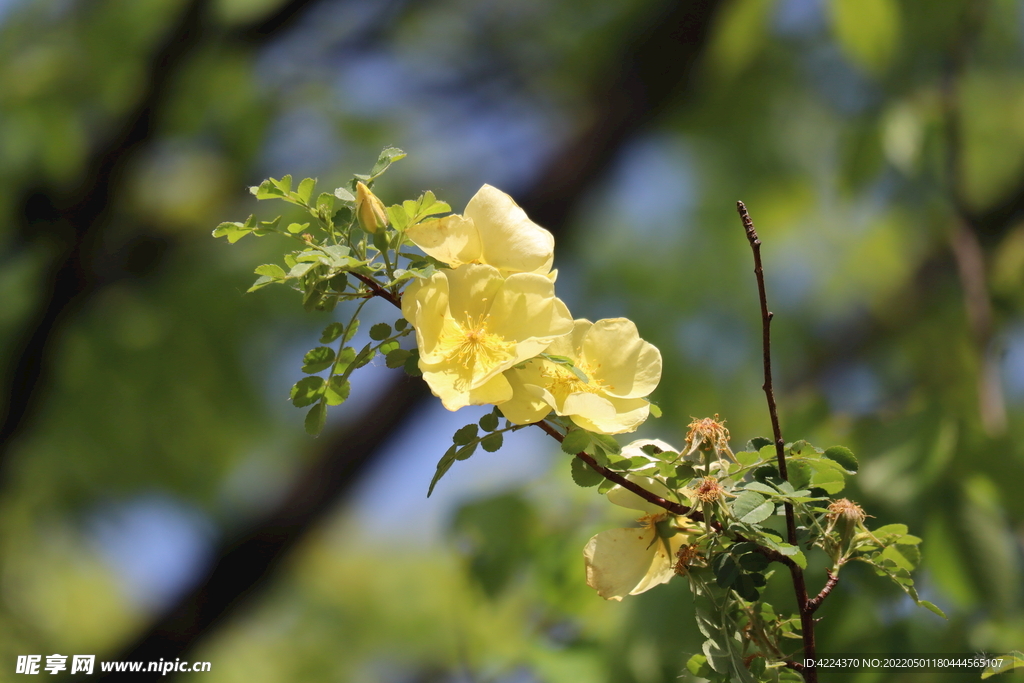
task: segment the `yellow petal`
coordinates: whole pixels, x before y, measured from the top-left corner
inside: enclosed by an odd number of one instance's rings
[[[472,219],[479,233],[482,246],[483,261],[507,272],[539,272],[546,266],[549,270],[555,242],[551,233],[532,222],[510,196],[489,185],[484,185],[469,202],[464,213],[466,217]]]
[[[542,352],[555,339],[570,332],[573,325],[572,318],[565,304],[554,296],[554,284],[544,276],[528,273],[519,273],[506,277],[504,286],[497,294],[490,310],[493,331],[506,339],[529,343],[517,353],[517,362],[531,358]]]
[[[593,411],[589,412],[568,413],[577,425],[590,431],[606,434],[620,434],[635,431],[649,417],[650,403],[644,399],[623,399],[611,396],[601,397],[612,408],[612,413],[607,415]]]
[[[624,318],[599,320],[586,332],[581,345],[581,360],[594,370],[596,377],[602,382],[604,390],[609,395],[624,398],[639,398],[649,395],[659,384],[662,372],[662,359],[659,349],[640,338],[634,323]]]
[[[618,485],[614,485],[607,493],[607,499],[614,504],[630,509],[637,510],[650,514],[665,512],[664,508],[648,501],[633,492]],[[655,495],[670,501],[674,499],[666,486],[651,478],[631,474],[626,476],[626,479]]]
[[[458,215],[452,215],[439,219],[428,220],[409,227],[405,232],[412,242],[427,254],[455,268],[461,265],[477,261],[481,258],[482,248],[479,234],[472,220]]]
[[[545,398],[546,391],[537,384],[536,376],[539,374],[535,367],[536,363],[529,363],[525,369],[519,370],[514,368],[503,373],[512,388],[512,398],[501,404],[499,408],[504,416],[515,424],[529,424],[541,420],[552,410],[552,406]]]
[[[418,279],[409,285],[403,295],[402,306],[403,316],[415,327],[420,356],[426,363],[440,360],[436,355],[436,346],[448,316],[449,284],[444,272],[438,272],[428,279]]]
[[[636,595],[668,581],[674,576],[672,559],[655,529],[609,529],[594,536],[584,549],[587,582],[601,597],[611,600],[620,600],[627,595]]]
[[[472,387],[468,371],[451,364],[426,365],[421,362],[420,367],[424,378],[434,395],[441,399],[442,403],[447,410],[454,411],[469,405],[486,405],[502,403],[512,398],[512,388],[503,375],[499,374],[477,387]]]

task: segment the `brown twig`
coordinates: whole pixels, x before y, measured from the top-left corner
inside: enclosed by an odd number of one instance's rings
[[[382,297],[401,310],[401,299],[382,287],[370,277],[352,271],[348,271],[354,276],[368,286],[373,295]]]
[[[772,383],[770,325],[773,315],[768,306],[760,250],[761,242],[743,201],[737,201],[737,209],[752,250],[761,311],[764,376],[763,389],[765,393],[769,410],[780,476],[784,480],[788,480],[783,440]],[[813,616],[808,610],[808,599],[805,580],[802,569],[796,563],[789,565],[800,616],[805,658],[814,658],[816,649]],[[785,507],[788,542],[792,545],[797,545],[795,515],[792,503],[786,502]],[[817,683],[816,667],[810,666],[800,671],[808,683]]]
[[[808,600],[805,609],[807,613],[812,614],[816,611],[823,601],[831,592],[839,580],[838,572],[834,575],[830,569],[825,569],[829,577],[825,585],[817,596]]]

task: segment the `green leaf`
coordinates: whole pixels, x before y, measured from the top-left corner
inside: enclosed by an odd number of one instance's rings
[[[792,460],[787,463],[788,477],[788,481],[797,489],[803,488],[809,485],[814,474],[812,467],[806,461]]]
[[[591,443],[591,434],[584,430],[574,430],[567,433],[561,444],[562,451],[571,455],[574,455],[585,450]]]
[[[213,238],[227,237],[229,243],[233,244],[246,235],[252,232],[252,228],[248,225],[236,222],[223,222],[218,225],[212,233]],[[250,221],[255,218],[250,216]]]
[[[739,567],[730,555],[720,555],[718,560],[714,564],[714,571],[717,585],[722,588],[727,588],[731,586],[739,576],[740,572]]]
[[[300,182],[297,192],[298,197],[304,204],[308,204],[317,181],[312,178],[306,178]]]
[[[318,264],[315,262],[310,262],[300,262],[291,268],[287,275],[288,278],[299,278],[303,276]]]
[[[354,202],[356,198],[349,190],[343,187],[339,187],[334,190],[334,196],[341,200],[345,202]]]
[[[334,210],[335,195],[326,192],[321,194],[317,197],[316,204],[316,208],[328,214],[333,214]]]
[[[355,335],[359,328],[360,322],[358,319],[354,319],[347,330],[344,339],[346,343],[352,339]]]
[[[714,672],[711,668],[707,661],[707,657],[701,654],[695,654],[690,657],[686,664],[687,670],[693,675],[698,678],[708,679],[714,676]]]
[[[404,231],[409,225],[411,221],[409,216],[405,211],[403,206],[399,205],[392,205],[386,209],[391,226],[397,231]]]
[[[913,571],[916,567],[920,560],[920,551],[916,546],[908,545],[890,545],[883,550],[879,556],[883,559],[891,560],[897,566],[908,571]]]
[[[349,381],[340,376],[332,376],[325,391],[325,397],[327,404],[333,406],[342,404],[349,397],[351,389]]]
[[[774,442],[770,439],[765,437],[754,437],[746,443],[746,450],[753,451],[759,451],[767,446],[772,446]]]
[[[247,290],[247,294],[253,292],[277,281],[273,278],[262,276],[254,282],[254,284]]]
[[[275,279],[284,279],[286,275],[285,271],[279,266],[275,264],[265,264],[257,267],[255,270],[255,274]]]
[[[480,442],[481,447],[487,452],[494,452],[500,449],[503,444],[503,433],[499,433],[490,434],[482,438]]]
[[[495,431],[498,427],[499,423],[499,417],[493,412],[484,415],[479,421],[479,424],[482,429],[489,432]]]
[[[302,371],[308,374],[311,374],[319,372],[330,367],[335,360],[335,353],[332,348],[325,346],[321,346],[313,349],[306,353],[303,360]]]
[[[740,517],[740,521],[749,524],[758,524],[762,522],[773,514],[775,510],[775,504],[771,501],[766,501],[746,514]]]
[[[478,435],[478,426],[475,424],[469,424],[457,430],[453,437],[454,444],[459,445],[465,445],[470,443],[477,439]]]
[[[338,322],[333,322],[324,328],[320,338],[320,342],[325,344],[333,342],[341,336],[344,331],[344,326]]]
[[[366,344],[360,351],[353,362],[353,366],[357,369],[363,367],[372,361],[376,354],[376,351],[371,344]]]
[[[850,449],[842,446],[834,446],[825,450],[823,456],[839,464],[848,473],[853,474],[857,472],[859,468],[859,463]]]
[[[385,356],[385,363],[388,368],[393,369],[403,367],[410,355],[409,351],[400,348],[389,351]]]
[[[344,347],[338,355],[335,364],[334,373],[339,374],[344,373],[354,361],[356,356],[355,351],[352,347]]]
[[[741,451],[734,454],[739,463],[745,466],[750,466],[760,461],[760,454],[755,451]]]
[[[271,183],[279,190],[283,193],[286,194],[291,191],[292,183],[292,175],[286,175],[279,180],[270,179]]]
[[[370,338],[376,341],[381,341],[388,338],[392,332],[390,325],[386,323],[379,323],[372,326],[369,333]]]
[[[403,367],[404,372],[408,375],[414,377],[418,377],[422,375],[422,373],[419,368],[419,355],[417,350],[412,350]]]
[[[917,604],[922,607],[926,608],[939,616],[945,619],[947,618],[943,610],[938,607],[929,601],[925,600],[920,600]]]
[[[457,451],[455,456],[457,460],[465,460],[471,457],[475,452],[479,443],[478,441],[473,441],[467,445],[460,447]]]
[[[1004,672],[1016,672],[1017,670],[1024,669],[1024,654],[1016,650],[1007,653],[996,658],[998,660],[996,665],[987,667],[981,675],[981,679],[984,680]]]
[[[592,432],[591,437],[595,444],[596,444],[610,454],[621,454],[621,447],[615,438],[609,435],[593,433]]]
[[[739,494],[733,501],[731,506],[733,514],[738,518],[741,518],[762,506],[766,501],[765,497],[751,490],[746,490]]]
[[[404,151],[395,147],[388,147],[383,149],[372,169],[370,175],[371,179],[378,177],[385,172],[392,163],[405,158],[406,154]]]
[[[652,417],[657,418],[662,417],[662,409],[654,402],[649,403],[650,413]]]
[[[758,572],[762,571],[769,566],[770,562],[764,555],[756,552],[750,552],[740,556],[738,561],[741,569],[751,572]]]
[[[754,491],[771,496],[780,496],[779,492],[774,488],[764,483],[755,481],[747,483],[743,487],[749,491]]]
[[[455,456],[457,447],[452,445],[446,452],[439,461],[434,475],[429,485],[427,496],[429,498],[433,491],[436,485],[456,460]]]
[[[579,486],[584,487],[591,487],[599,484],[604,480],[604,476],[594,470],[582,460],[577,457],[573,457],[571,463],[571,473],[573,481]]]
[[[304,231],[309,227],[310,223],[304,223],[300,224],[296,223],[292,223],[288,225],[287,229],[289,233],[296,234],[302,233]]]
[[[285,196],[288,190],[283,191],[277,186],[277,182],[272,179],[264,180],[259,186],[249,188],[258,200],[281,198]],[[290,189],[290,177],[289,179],[289,191]]]
[[[299,380],[292,388],[290,396],[292,402],[294,406],[300,408],[308,406],[320,399],[323,390],[324,382],[323,378],[316,376],[310,376]]]
[[[323,429],[326,419],[326,402],[322,401],[312,407],[307,414],[304,421],[304,426],[307,433],[313,436],[317,436]]]

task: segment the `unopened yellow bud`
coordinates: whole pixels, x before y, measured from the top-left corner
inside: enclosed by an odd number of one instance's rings
[[[370,233],[376,233],[381,227],[385,227],[388,223],[387,213],[384,205],[381,201],[362,181],[356,183],[356,213],[358,221],[363,230]]]

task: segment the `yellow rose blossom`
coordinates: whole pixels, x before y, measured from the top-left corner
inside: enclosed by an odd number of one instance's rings
[[[690,543],[698,532],[686,517],[675,516],[632,492],[617,485],[608,491],[607,498],[614,504],[645,513],[639,520],[640,527],[607,530],[597,534],[589,541],[584,550],[587,582],[603,599],[620,601],[625,595],[636,595],[669,581],[676,573],[676,555],[682,547]],[[641,449],[644,445],[654,445],[664,451],[675,451],[669,444],[656,440],[638,440],[623,448],[623,455],[629,457],[641,456],[648,457]],[[628,479],[657,495],[671,500],[669,491],[654,479],[630,474]],[[676,533],[665,538],[659,533],[659,527],[664,530],[666,526],[678,529]]]
[[[487,265],[468,265],[455,270],[442,270],[428,279],[419,280],[410,285],[403,296],[402,307],[404,316],[415,328],[420,356],[419,367],[432,391],[450,411],[464,406],[499,403],[512,397],[512,389],[502,373],[512,366],[537,355],[555,339],[571,331],[572,319],[564,303],[555,297],[552,281],[541,275],[521,273],[504,278],[495,267]]]
[[[470,263],[489,264],[500,270],[502,275],[520,272],[528,272],[546,275],[550,272],[553,259],[554,239],[550,232],[532,222],[510,196],[486,183],[469,202],[463,215],[454,214],[440,219],[429,220],[408,228],[406,234],[412,242],[429,255],[454,268]]]
[[[581,319],[575,321],[572,334],[554,341],[544,353],[571,358],[576,369],[586,376],[586,382],[568,366],[540,358],[530,361],[524,368],[507,370],[506,375],[513,389],[513,398],[500,406],[503,414],[513,423],[526,424],[540,420],[553,409],[559,415],[568,416],[583,429],[606,434],[616,434],[634,431],[649,415],[649,403],[645,398],[659,385],[662,369],[661,355],[656,347],[640,338],[635,324],[624,318],[603,319],[595,323]]]

